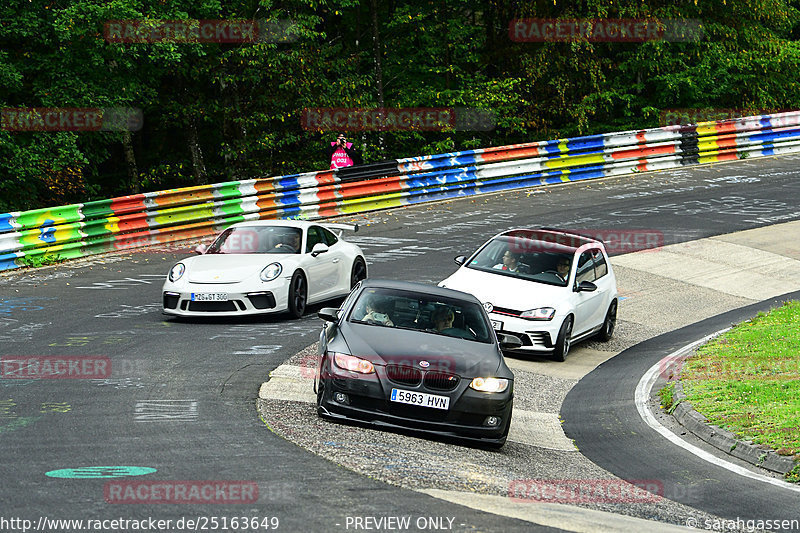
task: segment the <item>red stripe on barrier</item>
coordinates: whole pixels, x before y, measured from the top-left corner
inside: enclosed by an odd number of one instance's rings
[[[114,198],[111,199],[110,209],[111,209],[115,216],[122,214],[144,211],[145,209],[144,201],[145,197],[142,193],[137,195],[133,195]]]
[[[673,144],[668,145],[651,147],[638,147],[633,149],[616,151],[611,154],[613,160],[621,159],[640,158],[642,156],[647,156],[668,154],[675,153],[677,147]]]

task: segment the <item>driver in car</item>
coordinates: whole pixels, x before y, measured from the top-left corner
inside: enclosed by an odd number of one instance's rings
[[[563,257],[559,259],[557,266],[557,272],[560,277],[565,281],[566,281],[569,275],[570,267],[570,261],[567,257]]]
[[[296,253],[300,250],[301,240],[301,236],[299,232],[292,232],[283,237],[283,242],[278,243],[275,248],[280,250],[286,253]]]

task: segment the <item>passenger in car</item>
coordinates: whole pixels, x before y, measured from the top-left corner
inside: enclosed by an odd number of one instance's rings
[[[510,251],[506,251],[502,259],[503,262],[495,265],[493,268],[516,273],[519,273],[523,271],[519,262],[519,254]]]
[[[455,316],[453,310],[448,306],[438,306],[433,312],[431,317],[434,327],[437,332],[441,332],[447,329],[452,328]]]
[[[373,296],[373,297],[368,300],[366,304],[366,313],[362,320],[365,322],[371,322],[393,327],[394,324],[389,316],[387,306],[384,301]]]

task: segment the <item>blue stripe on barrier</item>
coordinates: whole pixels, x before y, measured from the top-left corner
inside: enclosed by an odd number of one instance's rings
[[[573,138],[567,140],[567,149],[570,151],[587,151],[587,153],[592,153],[605,150],[605,135],[599,134],[595,135]]]
[[[754,139],[763,142],[768,142],[793,137],[800,139],[800,129],[794,129],[776,132],[769,128],[768,130],[748,136],[748,139],[752,140]]]
[[[16,254],[6,254],[0,255],[0,271],[11,269],[18,268],[18,266],[15,262],[16,257],[17,258]]]
[[[553,141],[548,141],[543,144],[540,148],[540,152],[547,154],[557,154],[561,153],[561,141],[557,140],[551,140]]]
[[[10,222],[14,217],[9,213],[0,214],[0,232],[5,232],[14,231],[14,229]]]

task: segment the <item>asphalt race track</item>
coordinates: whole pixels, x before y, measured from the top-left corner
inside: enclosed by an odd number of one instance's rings
[[[361,475],[293,444],[268,429],[256,409],[259,388],[271,371],[317,340],[320,325],[315,306],[298,322],[281,315],[264,319],[181,321],[165,318],[160,312],[160,284],[173,262],[191,252],[190,243],[95,257],[52,267],[0,274],[0,356],[90,357],[98,364],[110,362],[110,374],[99,368],[96,379],[0,379],[0,439],[2,443],[2,517],[30,520],[37,526],[40,519],[155,519],[176,521],[242,518],[278,518],[280,531],[351,531],[390,517],[411,517],[411,530],[496,531],[543,531],[549,528],[476,510]],[[604,230],[655,230],[667,245],[800,219],[800,156],[787,156],[535,189],[351,217],[363,227],[355,238],[367,254],[371,276],[437,282],[454,271],[453,256],[471,251],[493,233],[515,226],[547,226]],[[109,503],[108,482],[132,483],[147,480],[211,482],[242,481],[257,485],[257,499],[234,503],[219,495],[214,503]],[[673,451],[675,464],[629,452],[642,460],[626,461],[628,448],[617,448],[616,460],[603,443],[608,433],[587,434],[589,425],[568,420],[568,436],[577,439],[581,453],[612,474],[626,478],[634,467],[639,479],[667,479],[676,472],[702,472],[707,466]],[[728,516],[752,500],[759,489],[716,474],[719,480],[742,490],[703,491],[703,499],[682,502],[704,512]],[[602,380],[589,393],[617,398],[649,367],[657,349],[650,344],[623,352],[621,361],[636,358],[636,364],[625,366],[625,382]],[[625,322],[623,301],[620,312],[620,337],[633,343],[670,330],[657,315],[647,328]],[[581,348],[577,347],[562,368],[538,359],[517,364],[555,373],[581,363]],[[124,466],[152,468],[147,475],[119,477],[121,468],[98,468],[75,472],[71,478],[51,477],[56,470]],[[642,424],[635,410],[614,400],[612,407],[620,409],[614,439],[631,424]],[[658,517],[626,509],[626,514],[681,525],[684,510],[666,506]],[[471,448],[417,439],[421,447],[434,446],[443,453],[472,454]],[[652,449],[660,444],[641,427],[642,440],[627,438],[625,447]],[[633,280],[625,289],[631,303],[650,289],[647,280]],[[796,496],[793,517],[790,501],[775,509],[780,518],[799,518]],[[668,344],[694,340],[692,329],[675,333]],[[563,409],[565,418],[579,394],[586,394],[582,382]],[[615,359],[586,378],[587,383],[611,364],[625,365]],[[347,426],[331,425],[343,438],[352,432]],[[501,467],[510,447],[493,456]],[[431,469],[429,478],[446,477],[447,473]],[[44,530],[65,531],[78,529],[52,525]],[[597,449],[580,444],[586,439],[595,441]],[[565,476],[553,466],[549,477]],[[392,448],[389,452],[403,457],[403,448]],[[598,418],[590,409],[579,416]],[[419,462],[416,470],[425,472],[426,462]],[[546,476],[548,463],[539,465]]]
[[[634,401],[635,386],[648,369],[675,350],[695,340],[747,319],[784,301],[800,299],[800,290],[781,298],[731,311],[646,341],[624,351],[586,376],[568,394],[562,407],[565,431],[584,455],[600,466],[625,479],[657,479],[676,493],[691,495],[693,506],[732,520],[797,519],[800,491],[791,491],[746,478],[713,465],[669,443],[647,426],[639,416]]]

